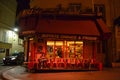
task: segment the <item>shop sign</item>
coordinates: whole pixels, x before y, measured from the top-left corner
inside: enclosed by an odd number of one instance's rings
[[[25,35],[30,34],[34,34],[36,32],[34,31],[24,31],[20,34]]]
[[[84,36],[72,35],[64,35],[52,34],[41,34],[40,37],[43,38],[48,38],[61,39],[66,39],[79,40],[97,40],[97,37]]]
[[[41,37],[44,38],[50,38],[63,39],[77,39],[77,36],[67,35],[63,35],[51,34],[42,34]]]
[[[44,38],[59,38],[59,35],[53,34],[43,34],[39,37]]]
[[[27,9],[22,11],[20,15],[22,16],[20,17],[25,16],[26,16],[34,14],[37,15],[35,14],[40,14],[42,10],[38,8],[39,9],[32,8],[31,9]]]
[[[97,37],[92,37],[84,36],[83,35],[82,40],[97,40]]]
[[[77,36],[65,35],[60,35],[59,38],[64,39],[77,39]]]

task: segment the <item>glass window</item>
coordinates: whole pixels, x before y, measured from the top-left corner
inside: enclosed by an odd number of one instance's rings
[[[75,52],[76,58],[82,59],[83,57],[83,41],[76,41],[75,44],[75,50],[76,54]]]
[[[82,54],[83,52],[83,42],[79,41],[77,41],[76,44],[76,54]]]
[[[54,45],[54,41],[47,41],[47,53],[49,54],[53,54]]]
[[[69,56],[69,57],[73,57],[78,56],[76,57],[81,56],[83,55],[83,42],[81,41],[67,41],[68,50]]]
[[[69,6],[69,10],[72,12],[76,12],[79,11],[77,12],[81,11],[81,3],[70,3]]]
[[[58,57],[63,57],[63,41],[56,41],[55,44],[55,55]]]
[[[62,46],[63,45],[63,41],[57,41],[55,42],[56,46]]]
[[[95,4],[94,7],[95,10],[94,10],[98,15],[98,13],[102,16],[104,21],[106,21],[106,20],[105,16],[106,18],[105,13],[105,8],[104,4]]]
[[[50,55],[51,55],[55,57],[76,57],[76,56],[80,58],[82,55],[83,57],[83,41],[47,41],[47,54]]]
[[[74,41],[68,41],[67,44],[68,48],[68,52],[70,55],[74,54]]]
[[[47,45],[54,45],[54,41],[47,41]]]

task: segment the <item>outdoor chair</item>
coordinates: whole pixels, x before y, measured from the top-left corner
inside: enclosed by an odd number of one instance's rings
[[[64,58],[60,58],[58,63],[60,68],[65,68],[66,66],[66,62],[65,64]]]
[[[70,60],[71,68],[75,68],[75,58],[71,58]]]
[[[70,62],[70,58],[67,58],[66,61],[66,68],[70,68],[71,64]]]
[[[54,68],[58,68],[58,66],[59,58],[55,58],[53,62],[53,66]]]

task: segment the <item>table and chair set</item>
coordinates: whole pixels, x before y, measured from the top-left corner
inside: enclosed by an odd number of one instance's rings
[[[93,61],[93,59],[84,59],[70,58],[52,58],[46,59],[48,58],[44,58],[42,59],[38,59],[38,66],[36,66],[40,69],[79,69],[77,70],[84,69],[90,69],[88,70],[95,68],[99,70],[102,70],[102,63]]]

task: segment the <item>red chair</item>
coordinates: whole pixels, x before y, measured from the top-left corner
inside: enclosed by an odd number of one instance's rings
[[[66,66],[64,59],[65,58],[60,58],[58,63],[60,68],[65,68]]]
[[[70,60],[71,68],[75,68],[75,58],[71,58]]]
[[[79,68],[80,64],[80,60],[78,59],[76,59],[75,64],[76,64],[76,68]]]
[[[70,68],[71,64],[70,62],[70,58],[67,58],[66,61],[66,68]]]
[[[47,67],[50,68],[51,66],[51,60],[49,58],[47,62]]]
[[[58,68],[58,66],[59,58],[55,58],[53,62],[53,67]]]

